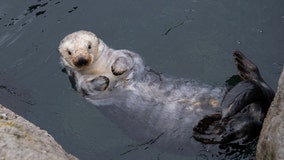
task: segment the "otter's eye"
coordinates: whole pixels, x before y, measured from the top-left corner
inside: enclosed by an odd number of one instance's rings
[[[92,48],[90,43],[88,46],[88,49],[91,49]]]
[[[71,51],[69,50],[68,49],[68,54],[71,55],[72,55]]]

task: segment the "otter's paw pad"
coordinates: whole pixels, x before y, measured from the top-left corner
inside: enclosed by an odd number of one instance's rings
[[[94,90],[98,91],[102,91],[106,90],[109,85],[109,78],[108,78],[105,76],[101,76],[97,77],[91,80],[90,83],[91,86],[90,87]]]
[[[123,57],[119,57],[121,58],[116,59],[114,63],[112,64],[111,69],[112,73],[116,76],[122,75],[123,74],[129,70],[131,69],[132,63],[132,59]]]

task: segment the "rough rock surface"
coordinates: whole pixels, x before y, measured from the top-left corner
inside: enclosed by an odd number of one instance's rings
[[[267,115],[265,119],[259,140],[257,147],[256,159],[259,160],[284,160],[284,137],[283,139],[284,133],[284,68],[283,70],[279,80],[277,92],[275,97],[271,105]]]
[[[17,115],[8,109],[1,105],[0,106],[0,160],[60,160],[76,160],[77,158],[65,152],[61,146],[53,139],[53,137],[43,130],[21,117]]]

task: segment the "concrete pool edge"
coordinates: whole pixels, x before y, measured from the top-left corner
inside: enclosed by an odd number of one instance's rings
[[[77,160],[78,158],[66,152],[54,139],[51,135],[47,133],[47,131],[41,129],[22,117],[16,114],[10,110],[0,104],[0,148],[1,146],[0,155],[0,159],[26,160],[30,159],[49,160],[55,159],[58,160]]]
[[[264,121],[262,130],[259,139],[257,147],[256,158],[258,160],[283,160],[284,158],[284,141],[283,137],[284,133],[284,67],[281,75],[279,79],[277,92],[272,103],[270,107],[267,115]]]

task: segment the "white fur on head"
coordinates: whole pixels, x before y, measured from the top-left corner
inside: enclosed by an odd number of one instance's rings
[[[76,68],[75,64],[76,60],[80,57],[84,57],[90,64],[94,62],[99,56],[99,47],[98,49],[100,41],[94,33],[82,30],[70,34],[65,37],[60,43],[59,47],[59,51],[61,55],[61,59],[64,66],[69,67],[74,69]]]

